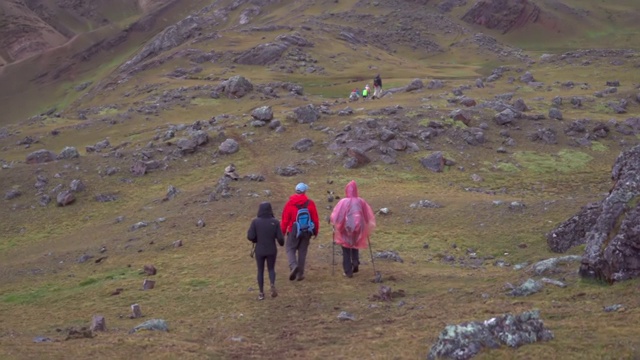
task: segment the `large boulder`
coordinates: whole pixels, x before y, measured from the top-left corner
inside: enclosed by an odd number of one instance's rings
[[[517,315],[509,314],[502,315],[483,321],[466,322],[458,325],[447,325],[440,335],[437,341],[430,349],[427,359],[432,360],[443,358],[462,360],[467,360],[478,354],[485,348],[491,349],[498,348],[504,345],[514,348],[539,341],[547,341],[553,339],[553,335],[551,331],[545,328],[537,310],[523,312]]]
[[[241,98],[253,90],[254,88],[253,84],[243,76],[238,75],[232,77],[225,81],[220,85],[220,90],[224,93],[230,98]]]
[[[229,138],[220,144],[219,149],[220,154],[226,154],[226,155],[235,153],[239,151],[239,145],[237,141]]]
[[[271,121],[273,118],[273,111],[271,107],[272,106],[262,106],[253,110],[251,115],[254,119],[262,121]]]
[[[616,160],[612,170],[612,178],[614,184],[608,195],[599,203],[591,204],[584,208],[576,215],[550,232],[547,238],[550,245],[554,251],[567,249],[573,244],[585,243],[586,245],[579,272],[582,276],[598,278],[611,283],[640,276],[640,144],[633,148],[620,154]]]
[[[56,160],[56,154],[51,151],[43,149],[42,149],[31,153],[27,155],[26,159],[26,163],[31,164],[37,164],[49,162]]]
[[[60,159],[70,159],[77,158],[79,157],[79,153],[75,147],[65,147],[60,154],[59,154],[57,158]]]
[[[312,123],[316,121],[320,118],[320,113],[318,109],[312,104],[307,104],[309,105],[299,107],[295,109],[294,108],[293,117],[294,120],[301,124]]]

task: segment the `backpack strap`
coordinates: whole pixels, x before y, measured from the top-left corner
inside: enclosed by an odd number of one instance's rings
[[[300,205],[296,205],[296,206],[300,211],[300,209],[307,208],[310,201],[311,200],[307,200],[306,202]]]

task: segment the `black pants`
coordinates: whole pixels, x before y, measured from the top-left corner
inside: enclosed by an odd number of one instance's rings
[[[353,275],[353,267],[360,265],[359,258],[359,250],[354,248],[347,248],[342,245],[343,261],[343,269],[345,274],[349,276]]]
[[[290,270],[293,270],[296,266],[298,269],[298,277],[303,276],[305,269],[306,258],[310,241],[310,236],[306,236],[301,239],[296,239],[294,231],[291,231],[288,236],[285,244],[289,265]]]
[[[276,278],[275,267],[276,260],[277,254],[272,255],[266,255],[268,256],[260,255],[256,255],[257,267],[257,279],[259,287],[260,293],[264,293],[264,266],[266,261],[269,274],[270,284],[274,287]]]

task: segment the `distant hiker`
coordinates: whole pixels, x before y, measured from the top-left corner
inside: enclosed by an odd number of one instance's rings
[[[350,95],[349,98],[350,101],[357,101],[359,98],[358,90],[357,88],[353,90]]]
[[[246,237],[255,244],[255,256],[257,264],[257,279],[259,287],[259,300],[264,300],[264,265],[266,261],[269,274],[269,278],[271,286],[271,296],[275,298],[278,294],[275,285],[276,276],[275,269],[277,250],[275,243],[277,241],[280,246],[284,246],[284,237],[280,227],[280,223],[274,216],[271,204],[268,202],[264,202],[259,205],[257,217],[252,220]]]
[[[368,83],[362,91],[362,95],[363,99],[366,99],[368,97],[370,90]]]
[[[330,221],[334,228],[334,242],[342,247],[343,259],[343,268],[345,276],[351,278],[353,274],[358,272],[359,260],[359,249],[366,249],[369,241],[369,236],[373,231],[376,225],[375,217],[371,207],[366,201],[358,196],[358,191],[356,182],[352,180],[345,186],[345,198],[342,198],[336,205],[331,215]]]
[[[306,256],[311,237],[317,237],[320,225],[316,206],[313,200],[309,199],[306,194],[308,187],[305,183],[298,183],[295,188],[295,194],[291,195],[283,210],[281,225],[282,232],[286,234],[286,250],[289,264],[290,272],[289,280],[296,280],[300,281],[304,279],[304,273]]]
[[[380,75],[381,74],[377,74],[373,81],[374,89],[373,99],[374,98],[380,98],[382,94],[382,81]]]

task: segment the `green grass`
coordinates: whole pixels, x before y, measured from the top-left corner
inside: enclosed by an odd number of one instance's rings
[[[513,156],[523,168],[536,173],[545,173],[562,172],[566,173],[579,170],[585,169],[593,157],[583,152],[572,150],[562,150],[555,154],[550,154],[534,152],[516,152]]]

